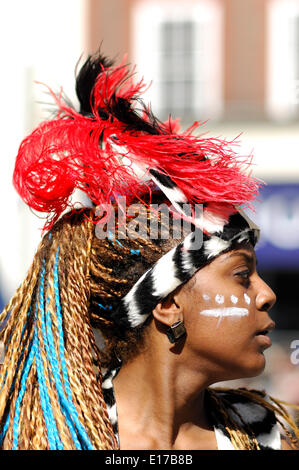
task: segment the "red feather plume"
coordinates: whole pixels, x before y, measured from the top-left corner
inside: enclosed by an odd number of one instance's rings
[[[92,116],[84,116],[75,110],[52,92],[58,106],[57,118],[42,123],[21,143],[16,160],[13,181],[15,187],[22,198],[32,209],[49,214],[44,230],[50,229],[61,214],[69,205],[69,198],[76,188],[83,190],[95,205],[108,203],[119,195],[126,196],[128,204],[135,197],[142,198],[143,194],[151,190],[149,183],[141,180],[132,167],[123,157],[128,157],[131,162],[144,169],[145,173],[152,169],[157,169],[168,176],[186,196],[189,202],[200,203],[208,202],[250,206],[250,201],[256,197],[261,183],[244,173],[251,163],[251,158],[239,158],[232,148],[237,142],[192,135],[192,131],[200,124],[195,122],[187,131],[179,133],[178,121],[169,120],[166,124],[159,123],[159,133],[151,134],[142,131],[132,130],[112,113],[111,102],[121,98],[133,105],[140,102],[139,98],[145,87],[143,80],[134,85],[130,68],[122,63],[120,66],[103,68],[96,81],[92,94]],[[143,120],[149,119],[149,112],[144,108]],[[103,118],[103,111],[107,114]]]

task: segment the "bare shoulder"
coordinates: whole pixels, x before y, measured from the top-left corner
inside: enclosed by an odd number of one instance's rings
[[[289,443],[285,437],[286,436],[281,435],[281,450],[294,450]]]

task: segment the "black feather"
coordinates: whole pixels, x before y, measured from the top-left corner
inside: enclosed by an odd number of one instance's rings
[[[101,119],[106,120],[110,117],[114,117],[118,120],[126,125],[126,130],[143,132],[154,135],[165,133],[162,123],[158,119],[145,105],[141,99],[136,97],[134,101],[134,106],[137,101],[140,105],[142,113],[146,115],[148,119],[144,119],[133,107],[133,100],[127,100],[114,94],[108,104],[107,109],[98,109],[97,111]],[[80,105],[80,113],[91,118],[93,117],[92,107],[93,93],[94,86],[99,75],[104,69],[108,69],[113,66],[113,62],[99,52],[94,55],[89,55],[86,61],[85,61],[76,77],[76,92]]]
[[[99,52],[92,56],[90,55],[85,62],[81,68],[76,78],[76,93],[80,103],[80,113],[84,115],[92,115],[91,98],[92,100],[92,91],[96,81],[98,75],[102,72],[103,68],[109,68],[113,65],[112,61],[105,57]],[[104,111],[101,116],[103,119],[107,119],[108,117]]]

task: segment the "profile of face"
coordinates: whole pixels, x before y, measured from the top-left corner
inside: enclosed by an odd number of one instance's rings
[[[153,312],[156,317],[165,322],[167,311],[172,321],[176,318],[184,321],[187,334],[180,352],[181,361],[198,368],[202,374],[206,374],[208,380],[213,383],[225,380],[257,376],[264,370],[265,362],[263,351],[271,345],[270,339],[267,335],[275,326],[268,313],[276,300],[276,296],[269,286],[260,277],[256,268],[256,257],[254,249],[248,244],[244,244],[235,249],[221,255],[200,270],[185,284],[175,292]]]

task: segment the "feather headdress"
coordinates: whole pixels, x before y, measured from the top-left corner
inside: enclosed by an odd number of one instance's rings
[[[184,205],[204,204],[204,216],[200,221],[192,219],[202,235],[202,245],[196,250],[192,245],[195,232],[191,233],[173,249],[162,256],[150,269],[146,271],[124,297],[109,309],[108,315],[122,326],[132,328],[143,323],[157,303],[178,286],[192,277],[195,272],[220,254],[231,249],[237,243],[246,240],[255,245],[259,236],[259,229],[238,207],[250,207],[252,200],[257,196],[260,182],[244,173],[251,163],[251,159],[240,158],[232,148],[237,142],[203,136],[194,136],[193,132],[200,124],[196,122],[184,132],[180,132],[178,122],[170,118],[166,123],[160,122],[143,102],[140,97],[145,88],[143,81],[133,82],[133,73],[124,61],[115,67],[101,55],[88,58],[77,77],[76,89],[81,108],[78,112],[59,95],[53,95],[59,110],[54,119],[42,123],[22,142],[17,157],[13,179],[15,187],[25,202],[33,209],[49,214],[44,230],[50,229],[69,204],[70,197],[75,189],[80,189],[86,193],[94,205],[108,204],[124,195],[128,204],[135,200],[147,204],[153,188],[158,186],[179,214],[186,216]]]
[[[128,204],[136,197],[143,202],[143,194],[150,192],[153,183],[159,186],[179,212],[183,203],[213,203],[213,211],[230,214],[236,205],[250,206],[250,201],[257,196],[259,185],[258,181],[246,175],[244,169],[250,165],[250,159],[239,158],[233,148],[235,141],[229,142],[223,139],[192,135],[199,123],[195,122],[188,130],[180,133],[178,122],[171,119],[165,123],[160,122],[143,103],[140,97],[145,88],[143,81],[133,83],[133,73],[124,62],[114,68],[107,59],[99,55],[95,58],[89,57],[78,75],[76,89],[81,107],[79,113],[60,96],[52,94],[58,106],[58,112],[54,119],[42,123],[22,142],[17,156],[13,180],[16,189],[25,202],[34,210],[49,214],[45,229],[50,229],[63,211],[67,208],[69,199],[75,188],[84,191],[95,205],[106,204],[120,195],[126,196]]]

